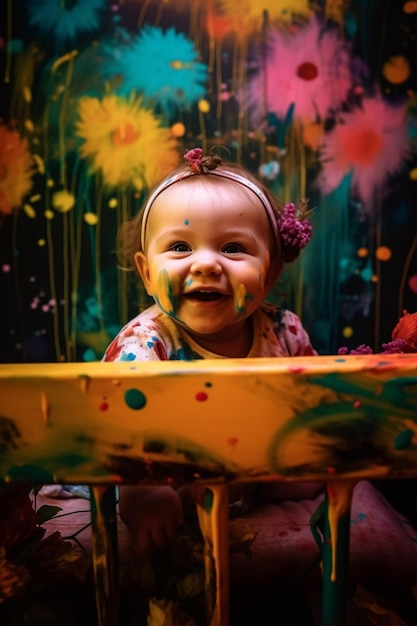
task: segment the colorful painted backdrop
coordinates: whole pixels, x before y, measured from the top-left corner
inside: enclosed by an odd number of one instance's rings
[[[114,251],[117,225],[138,211],[148,188],[177,163],[186,149],[196,146],[225,146],[232,158],[247,165],[285,201],[309,197],[314,208],[314,238],[299,261],[286,271],[275,295],[300,314],[320,354],[334,353],[339,346],[355,347],[364,342],[379,351],[403,310],[417,311],[417,2],[394,0],[273,0],[3,0],[0,19],[1,90],[0,107],[0,294],[1,322],[0,361],[96,361],[120,326],[148,302],[133,278],[117,269]]]

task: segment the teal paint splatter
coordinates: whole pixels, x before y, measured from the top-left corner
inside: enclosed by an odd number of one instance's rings
[[[400,450],[402,450],[408,448],[411,444],[414,433],[414,431],[410,429],[406,429],[400,433],[396,436],[394,445],[395,449]]]
[[[185,225],[189,225],[189,219],[185,219],[184,222]]]
[[[137,389],[131,388],[125,392],[125,401],[128,407],[134,410],[139,410],[145,407],[147,402],[146,397],[142,392]]]
[[[120,360],[123,361],[131,361],[135,360],[135,356],[134,353],[130,353],[122,352],[120,356]]]

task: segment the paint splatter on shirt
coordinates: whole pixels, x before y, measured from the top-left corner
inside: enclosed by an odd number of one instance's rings
[[[127,323],[106,350],[103,361],[192,360],[222,358],[226,357],[213,353],[201,347],[177,324],[168,316],[160,310],[157,305],[153,305]],[[265,357],[310,356],[317,355],[310,342],[309,337],[297,315],[290,311],[265,302],[252,316],[253,326],[253,343],[247,357]]]

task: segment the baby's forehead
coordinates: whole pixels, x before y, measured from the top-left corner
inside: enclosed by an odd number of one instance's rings
[[[200,202],[203,201],[209,205],[217,206],[223,201],[227,207],[231,199],[236,202],[243,203],[254,206],[257,209],[263,211],[263,206],[261,201],[252,190],[241,183],[208,173],[193,176],[189,176],[177,182],[163,190],[155,201],[155,204],[163,204],[174,201],[180,202],[183,206],[193,202],[197,197]]]

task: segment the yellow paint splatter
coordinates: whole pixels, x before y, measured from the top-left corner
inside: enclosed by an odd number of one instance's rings
[[[349,338],[353,336],[354,332],[352,328],[353,327],[348,326],[343,328],[342,333],[345,338]]]
[[[210,104],[207,100],[203,99],[201,99],[198,103],[198,108],[201,113],[208,113],[210,110]]]
[[[25,86],[23,89],[23,97],[25,102],[30,103],[32,100],[32,93],[29,87]]]
[[[70,211],[74,207],[75,203],[75,196],[66,190],[62,190],[54,193],[52,199],[52,203],[55,209],[63,213]]]
[[[92,226],[96,225],[98,223],[99,219],[97,215],[97,214],[90,212],[86,212],[84,215],[84,221],[88,224]]]
[[[36,217],[36,213],[32,206],[28,204],[24,204],[23,207],[23,209],[25,213],[29,218],[33,219]]]
[[[43,159],[37,154],[35,153],[33,153],[32,157],[36,164],[38,171],[40,174],[44,174],[45,172],[45,167]]]

